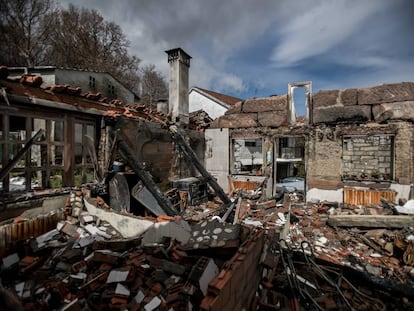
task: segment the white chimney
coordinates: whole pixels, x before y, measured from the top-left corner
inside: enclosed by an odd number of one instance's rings
[[[174,121],[184,125],[188,124],[189,116],[189,100],[188,96],[189,86],[189,70],[191,57],[185,51],[180,48],[177,48],[166,51],[168,58],[168,63],[170,64],[169,101],[168,112],[172,119]]]

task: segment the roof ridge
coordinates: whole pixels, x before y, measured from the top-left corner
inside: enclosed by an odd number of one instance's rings
[[[233,106],[234,106],[234,104],[240,101],[243,101],[243,99],[232,96],[225,94],[217,92],[199,87],[196,86],[192,88],[195,89],[197,89],[218,100],[228,105]]]

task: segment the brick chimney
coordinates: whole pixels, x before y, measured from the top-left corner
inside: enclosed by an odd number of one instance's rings
[[[168,62],[170,65],[170,70],[169,77],[170,75],[169,88],[169,97],[168,112],[171,116],[172,120],[183,125],[188,125],[189,119],[189,100],[188,96],[189,86],[189,69],[191,56],[186,53],[185,51],[180,48],[176,48],[164,52],[168,53]]]

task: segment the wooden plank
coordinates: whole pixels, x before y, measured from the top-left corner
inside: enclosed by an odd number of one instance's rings
[[[328,224],[332,226],[347,227],[358,227],[381,228],[401,228],[409,226],[414,226],[414,216],[396,215],[331,215],[328,219]]]

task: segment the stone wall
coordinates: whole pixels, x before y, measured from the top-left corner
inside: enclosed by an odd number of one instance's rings
[[[391,179],[392,183],[409,184],[413,182],[413,149],[414,133],[412,123],[403,121],[397,122],[390,124],[356,124],[352,125],[340,124],[331,127],[317,126],[309,133],[307,145],[307,180],[308,190],[314,188],[330,190],[340,189],[345,185],[343,180],[360,182],[366,180],[372,182]]]
[[[395,179],[398,183],[403,184],[410,184],[414,182],[413,173],[414,162],[413,159],[413,149],[414,137],[413,126],[411,122],[399,122],[394,125],[397,127],[397,134],[395,137],[395,169]]]
[[[351,136],[343,138],[343,176],[366,177],[377,179],[391,179],[393,172],[392,160],[393,152],[393,136],[385,135],[377,135],[373,136]]]
[[[341,178],[341,173],[342,161],[341,157],[342,151],[342,138],[335,135],[335,127],[326,127],[324,128],[316,128],[311,131],[308,140],[306,148],[307,158],[306,168],[307,172],[307,188],[309,189],[316,188],[330,190],[335,190],[342,187]]]

